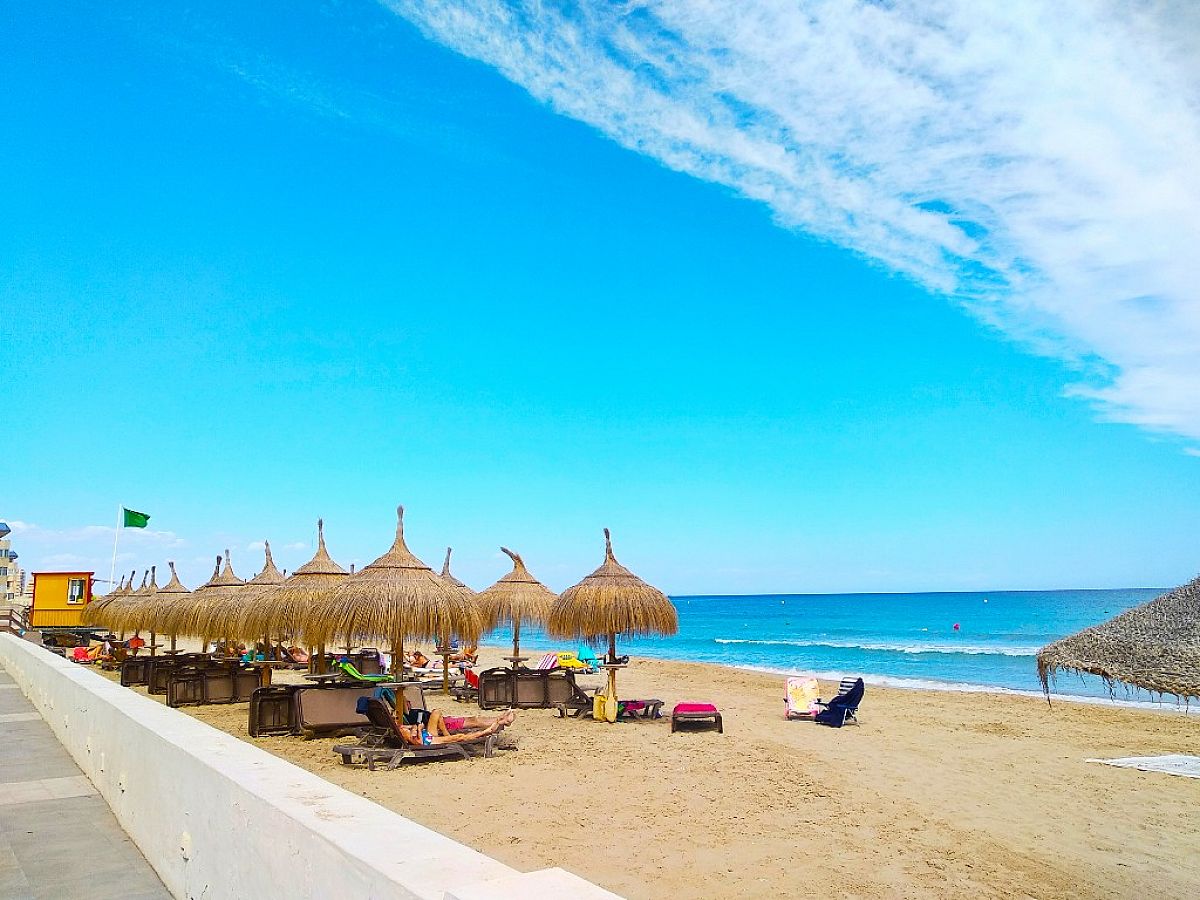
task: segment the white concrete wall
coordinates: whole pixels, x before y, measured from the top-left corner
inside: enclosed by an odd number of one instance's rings
[[[7,634],[0,634],[0,662],[36,707],[109,804],[116,817],[175,897],[196,900],[245,897],[325,898],[455,900],[494,898],[602,900],[619,897],[556,868],[526,875],[242,741],[114,683],[96,673]],[[453,765],[488,765],[483,759],[444,764],[451,779]]]

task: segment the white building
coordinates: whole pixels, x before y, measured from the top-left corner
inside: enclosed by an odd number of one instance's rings
[[[16,603],[25,592],[26,587],[25,578],[25,573],[17,563],[17,554],[11,549],[10,530],[6,523],[0,522],[0,603]]]

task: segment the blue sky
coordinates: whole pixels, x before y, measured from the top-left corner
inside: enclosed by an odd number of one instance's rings
[[[330,4],[318,10],[219,3],[183,12],[150,4],[21,4],[1,29],[0,336],[8,424],[0,517],[16,524],[13,544],[32,568],[107,568],[117,503],[151,513],[152,529],[123,536],[121,569],[176,559],[189,586],[207,577],[213,556],[228,545],[241,575],[262,563],[254,544],[266,537],[289,570],[309,557],[319,515],[338,561],[367,563],[388,545],[396,502],[406,504],[412,548],[432,564],[453,544],[458,575],[479,589],[507,571],[500,544],[519,550],[535,574],[560,590],[601,562],[601,526],[611,526],[619,559],[672,593],[1092,587],[1175,584],[1196,572],[1200,490],[1192,332],[1196,305],[1158,232],[1196,185],[1194,172],[1136,218],[1107,215],[1119,197],[1044,185],[1029,194],[1067,218],[1070,250],[1030,252],[1056,245],[1036,209],[1006,207],[1003,180],[1074,165],[1089,173],[1090,155],[1028,146],[1017,171],[959,164],[942,198],[900,181],[911,171],[933,184],[945,170],[860,123],[844,136],[833,127],[887,97],[834,101],[767,90],[754,75],[778,51],[757,34],[723,32],[718,6],[697,3],[682,19],[665,3],[615,22],[602,7],[579,7],[559,21],[476,1],[449,18],[442,4]],[[670,72],[636,54],[686,59],[685,52],[740,68]],[[1064,70],[1054,109],[1100,110]],[[1092,135],[1127,137],[1133,124],[1105,108],[1088,121]],[[831,123],[818,140],[786,121],[790,102]],[[1119,241],[1125,255],[1117,271],[1082,264]],[[1103,44],[1112,23],[1092,22],[1080,52]],[[1122,190],[1157,197],[1134,165]],[[734,48],[724,57],[705,52],[715,28]],[[1155,237],[1139,255],[1125,238],[1139,228]],[[1032,97],[1023,113],[1038,123],[1049,100]],[[1173,159],[1156,159],[1154,179],[1176,172]],[[763,162],[775,149],[801,169]],[[615,90],[626,75],[654,89]],[[1180,153],[1200,129],[1183,121]],[[1177,50],[1163,44],[1161,77]]]

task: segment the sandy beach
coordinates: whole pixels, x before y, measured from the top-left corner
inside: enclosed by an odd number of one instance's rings
[[[699,664],[636,659],[620,676],[621,696],[713,701],[724,711],[725,732],[670,733],[669,720],[612,724],[559,719],[553,711],[522,711],[505,737],[519,746],[489,759],[409,764],[390,772],[343,767],[330,749],[335,739],[248,738],[246,705],[192,707],[181,710],[522,870],[559,865],[632,900],[666,896],[727,898],[820,895],[847,897],[1101,897],[1184,898],[1200,892],[1200,781],[1086,763],[1086,758],[1200,752],[1200,718],[1165,712],[1035,699],[1021,696],[867,688],[859,726],[837,730],[782,718],[782,677]],[[430,693],[429,704],[461,716],[476,708]],[[486,650],[480,662],[493,663],[502,651]]]

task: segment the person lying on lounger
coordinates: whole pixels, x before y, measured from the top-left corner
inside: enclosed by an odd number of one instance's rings
[[[402,703],[403,711],[397,711],[396,718],[398,725],[405,727],[423,726],[435,736],[449,736],[460,733],[491,729],[498,731],[515,722],[515,712],[511,710],[495,718],[472,716],[465,717],[445,716],[439,708],[429,711],[413,708],[405,697]]]
[[[450,656],[450,661],[456,663],[463,662],[467,662],[474,665],[477,660],[478,652],[478,648],[474,645],[465,647],[460,651],[455,653]]]
[[[498,732],[515,718],[515,714],[510,710],[506,715],[493,720],[487,727],[454,733],[438,733],[431,729],[436,719],[431,715],[429,726],[397,724],[397,730],[406,742],[412,746],[423,747],[462,743],[469,743],[480,740]],[[508,722],[501,724],[507,715]]]

